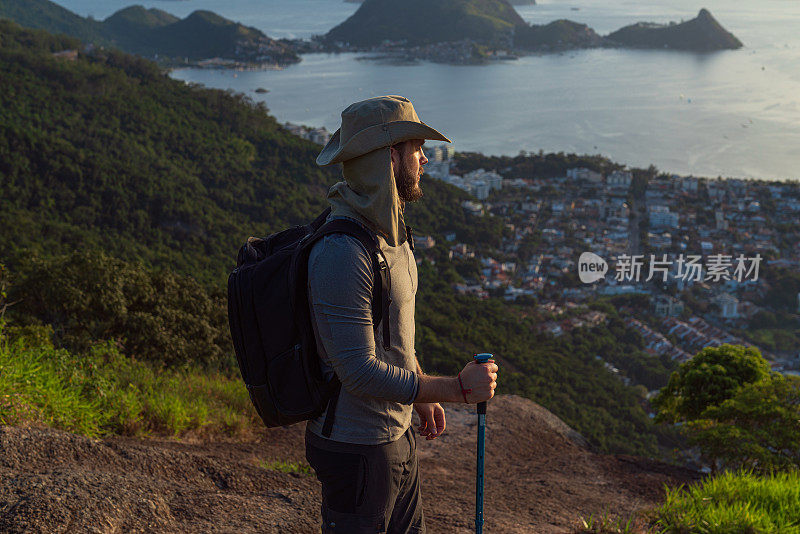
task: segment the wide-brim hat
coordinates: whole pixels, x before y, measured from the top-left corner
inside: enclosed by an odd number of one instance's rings
[[[316,159],[318,165],[323,166],[338,163],[361,156],[378,149],[413,139],[437,140],[451,143],[450,139],[418,119],[412,103],[402,96],[391,95],[372,98],[352,104],[342,112],[342,125],[333,135]]]

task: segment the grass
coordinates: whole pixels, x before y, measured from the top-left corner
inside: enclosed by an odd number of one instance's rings
[[[691,485],[667,489],[665,503],[657,508],[626,520],[607,511],[581,520],[575,534],[800,534],[800,471],[779,472],[768,476],[761,476],[747,471],[727,472]]]
[[[246,389],[241,381],[223,375],[190,368],[178,369],[165,369],[121,355],[113,343],[95,345],[87,355],[75,355],[46,343],[32,343],[21,340],[11,341],[4,335],[0,323],[0,425],[43,425],[94,437],[111,434],[133,435],[164,434],[179,436],[188,434],[237,436],[261,425],[250,403]]]
[[[312,469],[308,464],[301,462],[271,461],[262,461],[259,465],[266,470],[277,471],[284,473],[293,473],[311,476],[315,475]]]
[[[776,473],[768,476],[759,476],[749,472],[727,472],[688,487],[681,487],[667,490],[666,502],[654,511],[654,523],[660,532],[674,534],[694,533],[707,534],[800,534],[800,471]]]
[[[576,534],[639,534],[645,532],[650,532],[653,530],[644,530],[641,519],[632,516],[627,519],[612,514],[608,509],[597,515],[593,514],[587,518],[580,518],[580,527],[576,530]]]

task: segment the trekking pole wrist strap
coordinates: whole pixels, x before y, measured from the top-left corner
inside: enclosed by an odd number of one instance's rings
[[[460,389],[465,403],[469,403],[467,399],[467,394],[468,394],[472,393],[472,389],[464,389],[463,384],[460,375],[460,371],[458,374],[458,380]]]

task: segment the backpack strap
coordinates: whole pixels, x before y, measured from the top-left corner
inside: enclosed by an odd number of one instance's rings
[[[326,221],[331,211],[331,207],[329,206],[308,225],[310,228],[312,233],[318,230]]]
[[[389,310],[392,300],[390,296],[391,288],[391,282],[388,265],[384,255],[380,249],[377,237],[365,229],[359,224],[348,219],[335,219],[324,224],[309,241],[314,242],[327,235],[338,234],[345,234],[357,238],[370,253],[373,269],[373,288],[372,311],[373,327],[376,332],[382,320],[383,323],[383,350],[390,350],[390,333]]]
[[[372,312],[373,328],[376,334],[381,321],[383,322],[383,348],[388,351],[390,347],[390,324],[389,320],[391,280],[387,261],[381,250],[376,236],[354,221],[347,219],[334,219],[319,226],[303,245],[308,251],[315,242],[327,235],[338,234],[344,234],[357,238],[369,252],[372,261],[373,273]],[[341,389],[341,383],[335,373],[331,385],[331,395],[329,399],[322,431],[324,437],[329,438],[331,434],[335,417],[335,412]],[[320,216],[327,216],[327,212]]]

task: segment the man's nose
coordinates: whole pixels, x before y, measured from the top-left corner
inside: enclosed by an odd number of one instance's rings
[[[428,160],[425,155],[423,151],[421,151],[420,164],[423,165],[427,164],[428,162]]]

